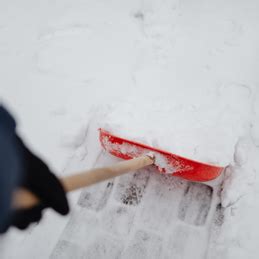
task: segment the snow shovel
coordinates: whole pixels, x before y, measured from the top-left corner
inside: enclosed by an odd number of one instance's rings
[[[169,174],[186,179],[186,180],[204,182],[212,180],[216,178],[220,175],[224,168],[219,166],[212,165],[196,161],[182,157],[178,155],[174,154],[143,144],[116,136],[107,131],[103,129],[99,129],[100,133],[99,137],[103,148],[113,155],[123,159],[130,159],[151,153],[155,158],[155,165],[161,173]]]
[[[193,181],[207,181],[212,180],[219,176],[223,169],[223,167],[216,166],[198,162],[164,151],[142,144],[116,136],[103,129],[99,129],[99,137],[101,144],[105,150],[114,155],[127,161],[125,161],[106,167],[93,169],[86,171],[62,178],[60,180],[66,192],[68,192],[92,185],[120,175],[152,165],[155,165],[158,170],[162,173],[172,175]],[[40,202],[36,196],[30,192],[24,189],[20,189],[14,193],[12,208],[21,209],[33,207]]]

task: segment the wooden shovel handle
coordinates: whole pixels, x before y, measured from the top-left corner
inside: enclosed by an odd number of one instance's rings
[[[150,156],[146,155],[147,156],[143,156],[129,160],[121,162],[111,166],[100,168],[98,168],[86,171],[73,175],[62,178],[60,180],[66,192],[68,192],[79,189],[83,187],[89,186],[126,173],[130,171],[137,170],[154,163],[154,159]],[[13,199],[13,209],[23,209],[32,207],[36,205],[40,202],[37,196],[28,191],[24,189],[20,189],[15,191]]]

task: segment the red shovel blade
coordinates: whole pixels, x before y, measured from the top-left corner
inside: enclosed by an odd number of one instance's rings
[[[194,181],[208,181],[212,180],[216,178],[220,175],[224,168],[222,167],[207,164],[191,160],[171,153],[152,147],[133,141],[122,138],[114,135],[103,129],[99,129],[100,133],[99,137],[103,148],[113,155],[120,158],[125,159],[131,159],[145,154],[152,153],[155,155],[155,164],[161,173],[170,174],[189,180]]]

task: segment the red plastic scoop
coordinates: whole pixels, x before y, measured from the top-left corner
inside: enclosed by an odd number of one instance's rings
[[[161,173],[174,175],[192,181],[207,181],[215,179],[222,172],[223,168],[194,161],[139,143],[121,138],[111,134],[103,129],[100,129],[100,140],[103,147],[112,154],[116,156],[127,160],[113,165],[102,168],[96,168],[61,178],[60,181],[65,191],[67,192],[79,189],[88,186],[116,177],[129,172],[130,171],[138,170],[147,166],[155,165]],[[20,188],[14,194],[12,207],[18,209],[23,208],[30,208],[36,205],[40,202],[37,196],[25,189]]]
[[[195,161],[152,147],[133,141],[122,138],[114,135],[107,131],[103,129],[99,129],[100,133],[99,137],[102,145],[108,152],[117,157],[124,159],[130,159],[138,157],[142,155],[148,154],[152,153],[155,157],[155,164],[158,168],[161,173],[169,174],[193,181],[208,181],[212,180],[216,178],[220,175],[224,168],[225,167],[216,166]]]

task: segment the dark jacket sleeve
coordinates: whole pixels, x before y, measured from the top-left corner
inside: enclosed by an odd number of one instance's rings
[[[15,122],[11,115],[0,105],[0,234],[9,224],[10,216],[11,200],[12,194],[21,177],[21,166],[19,149],[16,142],[15,126]]]

